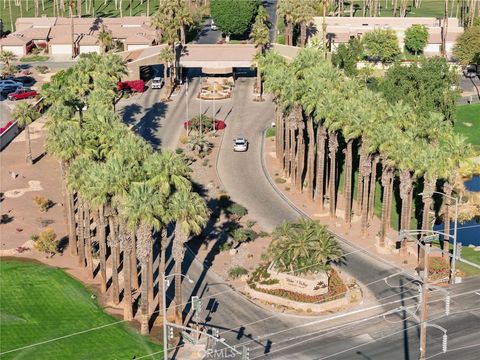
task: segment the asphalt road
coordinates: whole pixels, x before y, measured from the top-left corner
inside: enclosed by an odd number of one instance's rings
[[[397,269],[359,250],[343,244],[348,255],[346,270],[358,278],[366,294],[365,305],[371,309],[367,312],[354,308],[357,313],[342,318],[335,315],[332,319],[295,316],[275,313],[256,305],[225,283],[203,263],[194,258],[194,253],[187,252],[182,270],[195,280],[193,286],[184,281],[184,299],[185,303],[193,295],[199,295],[203,300],[202,323],[206,329],[218,328],[222,337],[232,346],[247,343],[253,356],[292,359],[313,359],[320,354],[328,355],[371,340],[380,327],[376,321],[368,328],[362,325],[320,341],[315,337],[334,326],[345,326],[368,315],[374,315],[396,307],[401,304],[414,305],[418,294],[416,287]],[[218,171],[224,186],[234,200],[246,206],[251,214],[264,227],[269,230],[282,221],[296,219],[299,215],[273,190],[263,174],[261,163],[261,141],[263,129],[273,120],[273,108],[270,102],[257,103],[252,101],[251,89],[254,79],[244,78],[237,81],[232,99],[214,102],[199,101],[195,96],[198,90],[199,78],[190,79],[188,97],[184,89],[167,104],[159,103],[159,92],[151,89],[124,102],[118,107],[126,122],[158,148],[176,148],[178,136],[183,132],[183,123],[187,117],[187,98],[189,116],[198,113],[212,114],[215,106],[216,118],[225,120],[227,125],[218,160]],[[245,153],[233,153],[231,141],[236,136],[246,136],[250,141],[249,151]],[[380,355],[383,344],[380,340],[364,346],[368,351],[379,352],[378,359],[387,354]],[[416,350],[414,344],[417,338],[413,331],[409,334],[413,355]],[[388,323],[382,327],[384,334],[395,329]],[[387,276],[392,276],[387,284],[384,280]],[[195,240],[189,245],[195,249]],[[358,354],[354,353],[351,358],[358,358]],[[191,309],[187,303],[186,313]],[[167,295],[172,296],[172,288]],[[351,338],[347,334],[357,334]],[[465,338],[465,343],[472,342]],[[397,351],[405,351],[400,347]]]

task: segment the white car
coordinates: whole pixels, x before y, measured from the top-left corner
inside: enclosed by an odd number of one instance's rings
[[[214,22],[212,18],[211,25],[211,30],[215,30],[213,31],[217,30],[217,27]]]
[[[152,89],[161,89],[163,87],[164,83],[164,82],[163,78],[159,77],[155,77],[152,81]]]
[[[234,139],[234,143],[233,150],[236,152],[246,152],[248,148],[248,141],[246,138],[242,137],[238,137]]]

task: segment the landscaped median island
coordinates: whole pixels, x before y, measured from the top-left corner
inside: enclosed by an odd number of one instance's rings
[[[153,353],[160,354],[162,347],[152,342],[130,329],[127,324],[105,313],[98,304],[95,295],[80,283],[66,274],[63,270],[28,261],[20,261],[3,258],[0,262],[0,308],[1,330],[0,355],[2,359],[17,359],[24,358],[40,360],[45,359],[127,359],[138,358]]]
[[[332,263],[343,261],[343,252],[335,239],[324,226],[315,221],[302,219],[294,223],[284,223],[278,226],[272,233],[272,240],[267,251],[263,256],[265,260],[251,275],[248,279],[245,291],[248,295],[265,303],[278,305],[290,309],[315,313],[338,310],[347,306],[358,302],[363,297],[354,279],[341,275],[340,269],[332,267]]]

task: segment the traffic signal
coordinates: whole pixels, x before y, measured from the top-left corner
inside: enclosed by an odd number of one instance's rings
[[[220,337],[219,336],[219,329],[217,328],[212,328],[212,335],[216,338]]]
[[[447,295],[445,299],[445,314],[448,315],[450,314],[450,295]]]
[[[201,298],[200,300],[199,296],[192,296],[191,300],[192,302],[192,308],[198,313],[200,313],[202,311],[201,304]]]
[[[461,242],[457,242],[456,247],[456,258],[457,260],[461,258],[462,248],[462,244]]]
[[[168,326],[168,337],[169,339],[173,339],[174,335],[174,330],[172,326]]]

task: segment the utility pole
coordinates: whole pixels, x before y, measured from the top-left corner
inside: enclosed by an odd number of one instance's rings
[[[428,262],[430,248],[428,244],[424,244],[424,258],[422,292],[421,312],[420,321],[420,355],[419,360],[425,360],[426,358],[427,323],[428,317]]]

